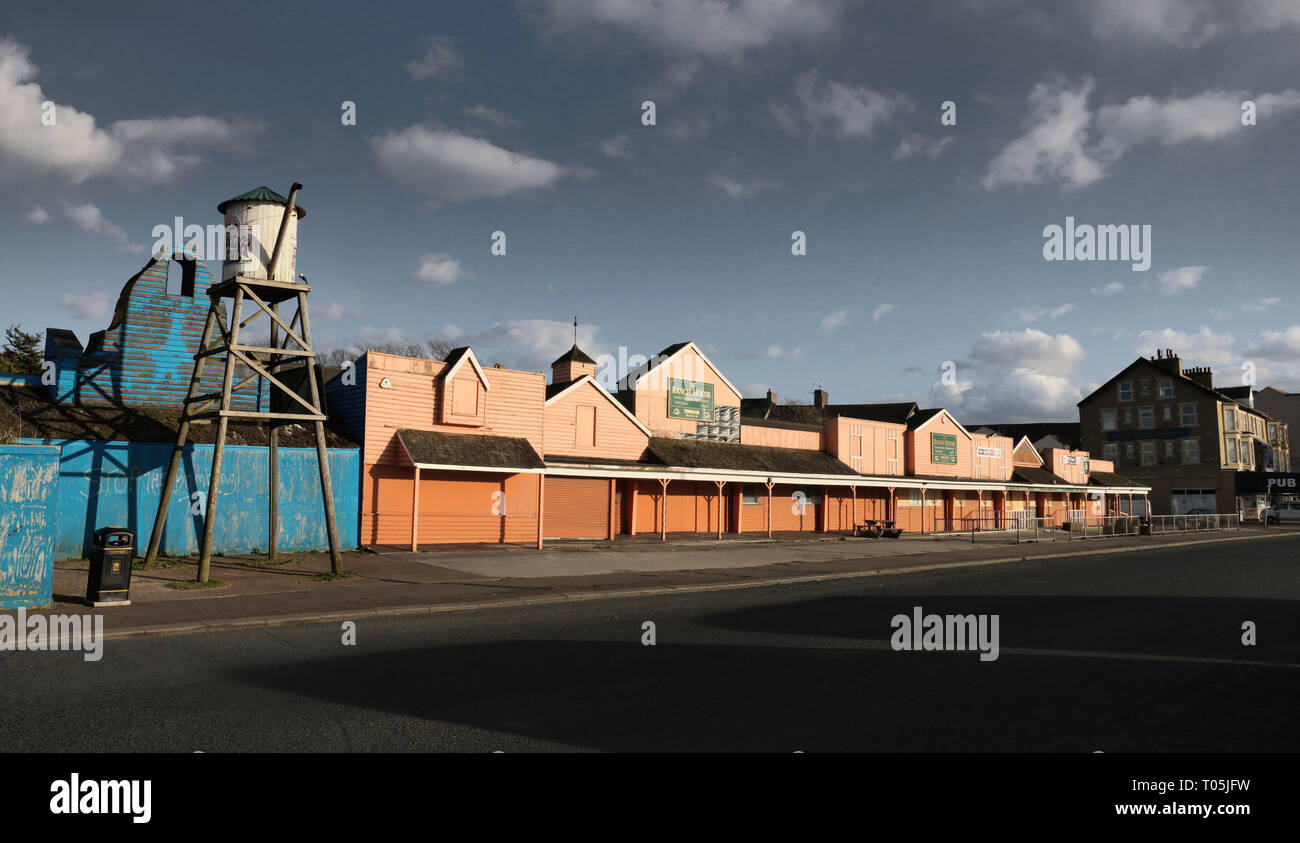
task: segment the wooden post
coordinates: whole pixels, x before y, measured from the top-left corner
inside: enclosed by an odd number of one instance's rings
[[[608,513],[608,535],[607,540],[611,542],[615,540],[616,530],[616,509],[615,505],[616,499],[616,480],[612,476],[609,480]]]
[[[773,508],[772,493],[774,485],[771,481],[766,481],[767,497],[767,537],[772,539],[773,529]]]
[[[269,428],[268,480],[268,562],[276,562],[278,555],[278,493],[279,479],[278,446],[278,424],[276,420],[271,420]],[[269,347],[277,348],[279,327],[274,318],[270,322]],[[268,371],[275,376],[279,376],[280,355],[272,355],[269,360]],[[278,317],[278,302],[270,303],[271,314]]]
[[[819,531],[824,533],[829,531],[829,487],[821,486],[821,496],[822,500],[821,511],[819,521]]]
[[[714,481],[717,486],[717,540],[721,541],[722,535],[722,526],[724,501],[723,490],[726,481]]]
[[[160,500],[146,556],[146,564],[152,564],[156,559],[164,529],[171,497],[183,452],[187,442],[190,422],[189,405],[198,394],[207,357],[201,353],[206,350],[217,321],[216,303],[214,301],[209,310],[200,342],[186,401],[178,428],[177,437],[161,489]]]
[[[327,537],[330,552],[332,573],[340,576],[343,572],[338,537],[330,472],[328,462],[324,422],[318,419],[314,422],[320,479],[324,505]],[[315,374],[315,355],[305,358],[305,373],[310,385],[311,402],[319,415],[324,413]],[[303,339],[309,351],[313,348],[305,292],[299,291],[296,295]]]
[[[737,483],[736,488],[735,507],[736,511],[735,518],[735,532],[739,535],[743,533],[744,487],[744,483]]]
[[[661,488],[660,516],[661,536],[661,541],[666,541],[666,513],[667,491],[668,484],[671,480],[660,478]]]
[[[536,544],[538,551],[543,549],[544,496],[544,474],[540,472],[537,474],[538,480],[538,496],[537,515]]]
[[[420,474],[421,470],[418,465],[414,467],[414,476],[412,502],[411,547],[412,552],[418,552],[418,540],[419,536],[418,525],[418,521],[420,512],[419,495]]]
[[[923,486],[921,489],[921,534],[925,534],[925,516],[928,509],[927,496],[927,489]]]
[[[630,478],[628,482],[630,502],[629,500],[629,519],[628,532],[629,536],[635,536],[637,531],[637,507],[638,499],[639,481],[634,478]]]
[[[209,580],[211,555],[215,523],[214,514],[217,506],[228,418],[224,411],[228,408],[236,357],[231,349],[238,344],[243,297],[243,287],[237,285],[233,301],[231,322],[229,328],[229,345],[227,349],[223,379],[222,396],[212,459],[210,477],[198,563],[198,582],[206,584]]]

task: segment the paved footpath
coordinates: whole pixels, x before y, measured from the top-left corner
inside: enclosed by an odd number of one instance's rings
[[[354,576],[327,582],[316,577],[330,568],[326,554],[288,552],[276,566],[256,557],[213,557],[211,577],[219,587],[182,590],[170,586],[191,582],[197,577],[194,559],[169,560],[156,567],[134,571],[130,606],[102,609],[106,637],[164,634],[352,619],[367,616],[463,610],[492,605],[559,602],[612,596],[713,590],[850,577],[876,576],[939,568],[1012,563],[1025,560],[1132,551],[1137,565],[1143,550],[1212,543],[1221,546],[1225,555],[1247,552],[1253,543],[1300,535],[1300,530],[1246,528],[1239,532],[1024,543],[913,536],[894,541],[819,536],[769,540],[704,541],[700,540],[554,543],[545,550],[508,546],[449,548],[416,552],[345,552],[344,568]],[[86,561],[56,562],[53,613],[85,613]]]

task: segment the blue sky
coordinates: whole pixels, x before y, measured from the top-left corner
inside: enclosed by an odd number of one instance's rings
[[[982,0],[943,2],[526,0],[496,3],[130,4],[19,3],[0,9],[0,322],[91,332],[105,327],[120,286],[144,264],[158,223],[220,223],[215,204],[250,188],[304,182],[298,268],[310,277],[317,346],[443,338],[473,345],[485,361],[539,370],[570,345],[575,313],[589,354],[645,354],[693,338],[744,392],[804,398],[819,384],[837,401],[913,400],[949,406],[966,422],[1074,419],[1077,400],[1139,354],[1171,346],[1191,365],[1212,364],[1219,383],[1239,383],[1242,362],[1254,363],[1259,383],[1300,389],[1300,316],[1293,305],[1300,258],[1297,140],[1300,136],[1300,0],[1085,0],[1069,4]],[[1151,225],[1152,266],[1144,273],[1123,262],[1046,262],[1042,229],[1070,217],[1095,225]],[[506,232],[507,255],[490,255],[492,231]],[[791,255],[792,231],[807,233],[807,255]],[[341,124],[342,102],[356,103],[356,126]],[[942,102],[956,104],[956,125],[941,125]],[[642,125],[643,101],[656,103],[656,126]],[[1255,125],[1242,125],[1242,101],[1255,102]],[[56,103],[56,125],[41,124],[45,101]],[[945,360],[955,363],[956,383],[939,382]]]

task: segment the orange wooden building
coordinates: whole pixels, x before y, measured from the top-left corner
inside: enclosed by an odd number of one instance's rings
[[[1147,492],[1081,452],[1038,454],[1029,441],[967,431],[948,410],[905,404],[830,405],[820,390],[812,407],[745,399],[697,345],[687,342],[671,346],[622,379],[613,394],[596,379],[596,362],[575,346],[553,363],[550,384],[544,374],[483,366],[470,347],[455,349],[443,363],[370,351],[326,386],[331,411],[362,444],[361,544],[417,547],[428,544],[502,542],[542,545],[547,539],[614,539],[620,536],[848,531],[868,519],[890,519],[906,530],[998,529],[1032,516],[1063,523],[1081,509],[1096,515],[1115,511],[1115,497]],[[802,411],[798,419],[773,409]]]

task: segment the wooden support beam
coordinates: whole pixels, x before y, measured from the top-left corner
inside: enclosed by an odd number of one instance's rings
[[[543,550],[544,506],[544,474],[539,472],[537,475],[537,480],[538,484],[537,489],[538,498],[537,513],[536,545],[538,550]]]
[[[420,505],[419,500],[420,468],[418,465],[414,467],[414,477],[412,499],[412,507],[413,505],[411,528],[411,552],[418,552],[419,530],[419,521]]]

